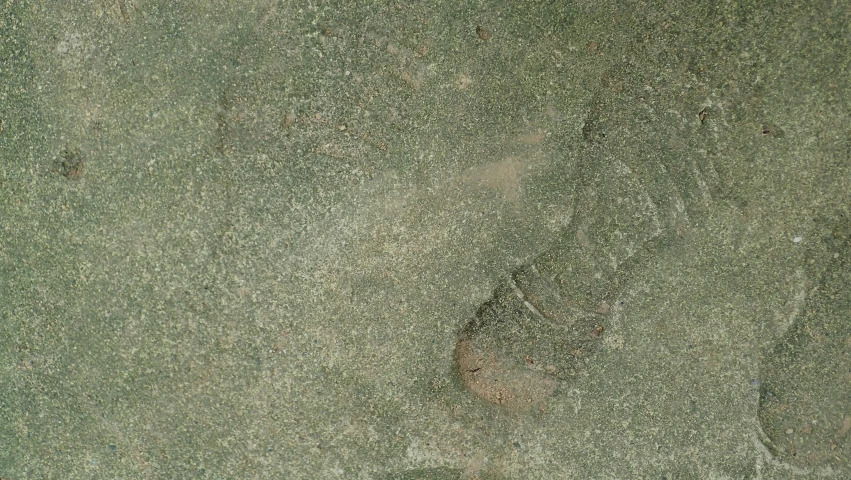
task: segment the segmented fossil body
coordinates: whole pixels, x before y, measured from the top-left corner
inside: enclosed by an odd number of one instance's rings
[[[616,82],[617,88],[610,87],[607,77],[633,78],[630,65],[620,65],[605,74],[603,84],[591,105],[584,123],[575,189],[576,205],[574,217],[551,248],[511,274],[465,326],[456,346],[456,364],[461,380],[477,397],[508,408],[540,405],[558,386],[574,377],[599,348],[605,336],[609,312],[632,271],[651,261],[658,251],[674,243],[714,207],[735,208],[722,192],[707,144],[714,139],[706,127],[706,108],[681,104],[680,109],[692,108],[694,112],[658,113],[644,101],[644,87],[639,81],[625,87],[625,82]]]

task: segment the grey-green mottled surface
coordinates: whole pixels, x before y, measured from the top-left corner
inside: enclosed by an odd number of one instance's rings
[[[1,5],[0,44],[0,479],[52,478],[533,479],[851,478],[851,302],[851,219],[851,6],[846,2],[398,2],[93,0],[68,2],[10,0]],[[455,345],[465,324],[511,272],[550,252],[563,271],[574,271],[571,256],[557,253],[564,238],[603,243],[614,262],[634,254],[639,227],[609,228],[604,216],[633,211],[672,240],[634,271],[606,308],[602,345],[573,376],[533,409],[511,409],[482,400],[465,387],[456,369]],[[595,274],[578,269],[570,281],[582,288]]]

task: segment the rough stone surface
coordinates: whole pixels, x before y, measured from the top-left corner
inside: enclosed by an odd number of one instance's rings
[[[434,2],[157,0],[9,1],[0,6],[0,478],[255,478],[327,479],[850,478],[847,388],[847,247],[834,237],[851,211],[849,10],[839,2]]]

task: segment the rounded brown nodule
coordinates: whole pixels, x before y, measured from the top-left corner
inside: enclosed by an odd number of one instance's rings
[[[486,41],[490,39],[491,35],[489,30],[484,27],[480,25],[476,27],[476,31],[477,35],[481,40]]]
[[[557,386],[557,380],[544,374],[527,369],[521,362],[513,362],[497,353],[486,348],[478,348],[474,343],[474,339],[465,338],[458,341],[455,352],[456,365],[464,385],[477,396],[491,403],[508,408],[527,408],[541,405],[548,396],[554,392]]]

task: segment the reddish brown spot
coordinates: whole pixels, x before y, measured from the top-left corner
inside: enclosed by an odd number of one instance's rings
[[[485,348],[477,348],[470,339],[462,339],[456,345],[456,364],[463,383],[475,395],[489,402],[506,408],[523,409],[541,405],[546,398],[555,391],[557,384],[555,379],[540,373],[530,370],[518,362],[512,362],[498,353]]]
[[[61,152],[60,168],[61,174],[68,179],[78,179],[83,175],[84,160],[78,151],[66,148]]]
[[[491,37],[491,33],[487,29],[480,25],[476,27],[476,32],[478,36],[481,40],[486,41],[490,39]]]

